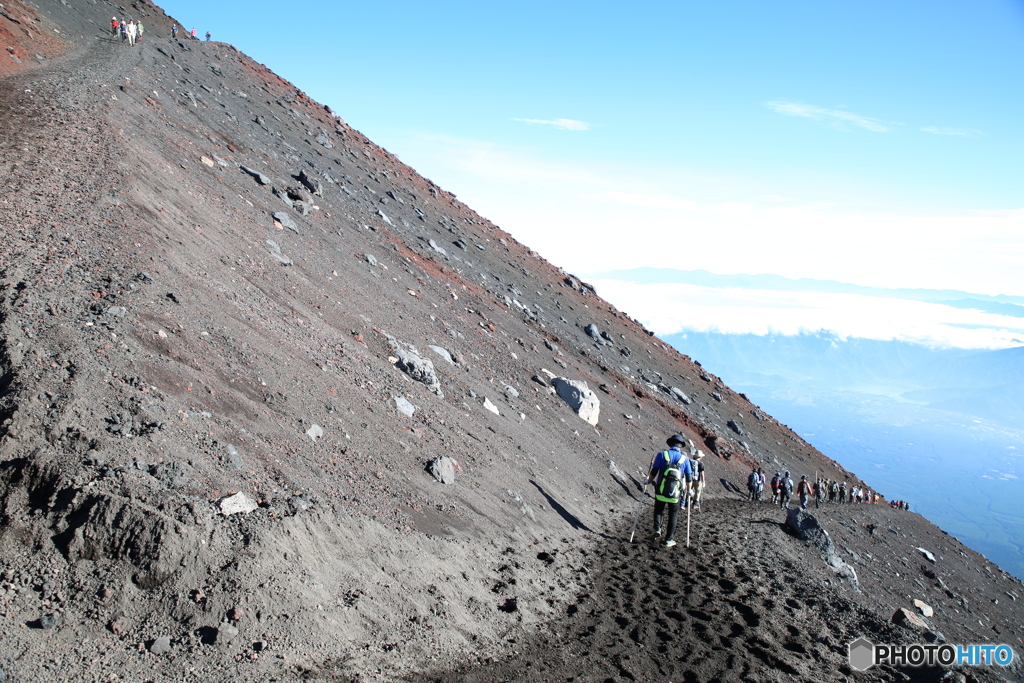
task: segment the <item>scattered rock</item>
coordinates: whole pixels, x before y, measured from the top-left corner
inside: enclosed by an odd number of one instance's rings
[[[164,655],[168,653],[172,650],[170,637],[166,635],[157,638],[150,643],[149,650],[153,655]]]
[[[617,479],[624,482],[627,482],[629,478],[626,475],[616,464],[613,460],[608,460],[608,467],[611,474]]]
[[[441,484],[451,484],[455,482],[457,463],[453,459],[447,456],[440,456],[428,462],[428,470]]]
[[[891,619],[892,622],[898,625],[914,629],[927,630],[928,626],[921,618],[909,609],[901,607],[895,611]]]
[[[367,253],[368,254],[364,254],[364,260],[372,267],[377,267],[378,263],[377,259],[371,254]]]
[[[248,513],[257,509],[258,505],[243,492],[239,492],[233,495],[228,496],[220,500],[219,505],[222,515],[228,516],[239,513]]]
[[[440,356],[450,364],[455,366],[456,362],[455,360],[449,351],[442,347],[434,345],[429,345],[428,348],[433,351]]]
[[[310,428],[306,431],[306,435],[314,442],[323,437],[324,433],[323,429],[317,424],[312,424]]]
[[[935,556],[930,552],[923,548],[916,548],[930,563],[935,564],[936,560]]]
[[[739,425],[733,420],[729,420],[726,425],[734,432],[738,435],[743,436],[743,431]]]
[[[312,203],[302,200],[298,200],[293,202],[293,208],[302,216],[308,216],[312,211]]]
[[[207,166],[212,168],[215,164],[214,160],[209,158],[205,156],[202,156],[200,160],[201,160],[201,163]]]
[[[323,197],[322,183],[316,178],[306,173],[306,170],[301,170],[297,179],[314,195]]]
[[[512,398],[518,398],[520,392],[510,385],[506,384],[504,386],[504,391],[506,395]]]
[[[676,397],[680,401],[686,405],[691,405],[691,399],[682,390],[674,386],[670,388],[670,393]]]
[[[395,397],[394,399],[398,410],[400,412],[408,417],[412,417],[415,411],[415,406],[404,397]]]
[[[443,393],[432,362],[409,350],[398,348],[395,352],[397,359],[395,365],[414,380],[422,383],[432,392],[443,399]]]
[[[443,248],[436,244],[436,243],[433,239],[429,239],[428,243],[431,248],[442,255],[447,255],[447,251]]]
[[[334,146],[330,139],[329,135],[325,131],[321,131],[316,138],[316,142],[326,148],[329,149],[333,148]]]
[[[487,410],[491,412],[496,415],[500,415],[499,409],[487,398],[485,396],[483,403],[483,407]]]
[[[604,344],[608,343],[602,336],[601,332],[595,324],[591,323],[584,328],[585,333],[595,341],[600,344]]]
[[[244,612],[240,607],[235,607],[228,611],[227,618],[233,621],[240,621],[244,616]]]
[[[108,629],[116,635],[124,635],[131,629],[131,620],[122,614],[108,623]]]
[[[231,469],[238,471],[242,470],[244,466],[244,463],[235,446],[231,444],[227,444],[224,448],[224,452],[222,456],[222,461]]]
[[[556,377],[551,381],[559,397],[569,405],[581,419],[593,426],[599,423],[600,401],[594,392],[590,390],[586,382],[573,380],[562,377]]]
[[[288,207],[292,207],[294,203],[293,199],[289,196],[287,191],[274,187],[272,189],[272,193],[284,202]]]
[[[919,599],[914,599],[913,603],[918,609],[924,617],[931,618],[934,614],[933,608],[926,603]]]
[[[239,168],[244,172],[256,179],[259,184],[264,186],[271,185],[272,181],[269,178],[258,171],[250,168],[244,165],[239,165]]]
[[[282,254],[280,247],[274,240],[265,240],[270,247],[270,252],[279,262],[283,266],[290,266],[295,263],[288,257]]]
[[[291,217],[290,215],[284,212],[275,212],[272,217],[279,222],[283,227],[293,231],[297,234],[299,233],[298,226]]]
[[[225,645],[229,643],[237,637],[239,633],[239,629],[232,625],[226,622],[222,622],[216,629],[215,643],[218,645]]]
[[[59,622],[59,617],[55,614],[48,614],[43,616],[38,620],[40,629],[47,630],[55,629]]]

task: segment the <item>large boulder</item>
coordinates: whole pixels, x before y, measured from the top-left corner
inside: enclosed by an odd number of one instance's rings
[[[842,560],[828,533],[820,524],[816,517],[810,513],[800,508],[788,508],[786,526],[800,539],[810,544],[818,549],[827,565],[840,576],[850,581],[854,588],[859,590],[859,583],[854,568]]]
[[[597,425],[599,420],[600,402],[598,398],[584,381],[569,380],[563,377],[553,377],[552,382],[559,397],[569,405],[580,418],[592,425]]]

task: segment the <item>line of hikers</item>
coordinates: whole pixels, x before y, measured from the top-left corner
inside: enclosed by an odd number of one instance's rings
[[[144,32],[144,27],[141,21],[136,22],[131,19],[126,21],[113,16],[110,23],[112,33],[115,37],[121,35],[122,42],[126,42],[133,46],[141,39]]]
[[[815,507],[820,507],[822,502],[845,504],[860,503],[877,503],[879,498],[878,493],[852,485],[848,486],[846,482],[820,477],[812,484],[804,474],[795,487],[789,471],[776,473],[770,482],[766,482],[766,476],[762,468],[754,467],[747,478],[748,500],[761,502],[764,489],[770,488],[772,505],[777,504],[784,508],[788,507],[794,492],[799,496],[801,506],[806,508],[810,499],[814,499]]]
[[[890,502],[890,507],[896,509],[907,511],[909,511],[909,503],[901,500],[900,500]]]
[[[654,525],[650,540],[656,542],[664,538],[663,545],[670,548],[678,544],[674,539],[680,508],[699,510],[702,493],[706,483],[705,476],[704,453],[691,447],[689,457],[680,449],[687,444],[683,437],[677,434],[667,438],[668,449],[655,455],[646,478],[640,486],[642,493],[648,484],[653,484],[655,492],[654,515]],[[643,503],[642,498],[637,511],[637,521]]]

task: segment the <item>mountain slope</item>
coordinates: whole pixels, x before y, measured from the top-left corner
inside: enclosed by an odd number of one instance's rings
[[[857,479],[594,294],[586,284],[552,266],[284,81],[225,44],[169,39],[171,22],[159,8],[141,1],[131,6],[148,31],[134,49],[109,36],[106,21],[121,8],[99,0],[95,3],[40,2],[40,15],[66,38],[65,55],[0,81],[2,150],[4,256],[0,272],[0,533],[5,642],[0,667],[24,681],[67,679],[239,680],[316,678],[391,680],[460,665],[486,653],[508,656],[507,644],[563,617],[602,566],[589,553],[615,551],[636,506],[639,473],[670,433],[681,433],[708,453],[709,504],[733,505],[746,470],[760,461],[802,472]],[[601,404],[597,424],[581,419],[552,389],[547,371],[593,389]],[[972,614],[1013,634],[1021,612],[1004,599],[998,609],[972,603]],[[906,587],[881,583],[870,608],[894,610]],[[425,467],[442,454],[456,460],[454,483],[440,484]],[[944,632],[980,637],[972,624],[952,616]],[[1019,583],[991,569],[993,584],[1019,592]],[[255,508],[227,515],[240,492]],[[801,542],[781,533],[778,540],[797,553]],[[835,584],[851,600],[860,600],[847,585]]]

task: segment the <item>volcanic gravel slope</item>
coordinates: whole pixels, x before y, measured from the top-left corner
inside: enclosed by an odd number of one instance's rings
[[[1021,584],[919,517],[880,506],[836,506],[820,511],[820,520],[858,576],[860,591],[827,567],[817,551],[782,530],[783,511],[740,500],[749,466],[859,480],[598,297],[589,286],[546,262],[269,71],[225,44],[169,39],[171,19],[144,1],[125,8],[102,1],[4,2],[0,33],[23,58],[6,63],[0,83],[0,230],[0,669],[7,680],[538,680],[847,678],[843,648],[856,636],[916,643],[924,634],[888,623],[894,610],[920,598],[936,609],[932,624],[951,642],[1005,642],[1021,648]],[[625,544],[644,466],[673,432],[705,451],[710,485],[690,551]],[[589,385],[601,400],[598,424],[583,421],[551,390],[547,371]],[[134,49],[107,34],[114,14],[144,19],[146,36]],[[414,354],[432,361],[438,382],[416,381],[399,367]],[[455,482],[441,485],[424,467],[440,454],[458,461]],[[222,515],[222,500],[241,491],[258,506],[250,512]],[[937,677],[943,672],[876,670],[853,678]],[[975,680],[1021,672],[970,669]]]

